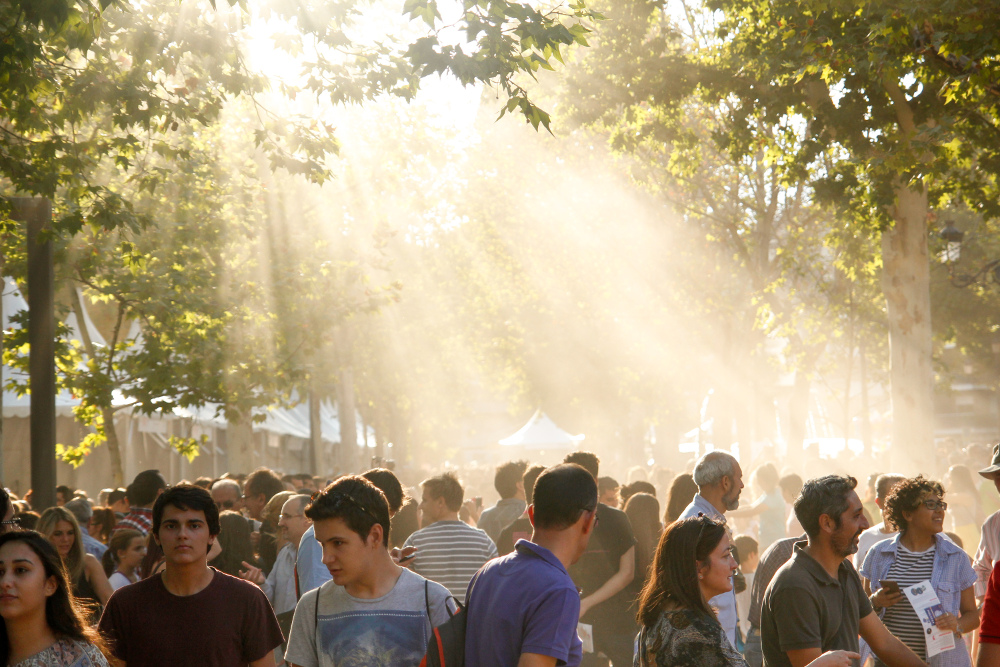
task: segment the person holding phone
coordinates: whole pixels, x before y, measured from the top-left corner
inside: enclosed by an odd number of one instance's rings
[[[927,660],[924,628],[903,590],[924,581],[930,581],[945,612],[936,617],[937,628],[953,630],[957,635],[954,648],[930,658],[931,667],[971,667],[971,660],[960,635],[974,630],[980,624],[974,594],[976,575],[965,552],[945,537],[943,531],[947,503],[943,501],[944,489],[940,483],[919,476],[899,482],[884,500],[885,521],[900,532],[894,539],[879,542],[870,549],[860,570],[873,607],[880,615],[886,627],[921,658]],[[882,664],[876,659],[876,667]]]

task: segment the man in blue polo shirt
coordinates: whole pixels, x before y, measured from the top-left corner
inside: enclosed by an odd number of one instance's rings
[[[480,667],[553,667],[560,665],[575,667],[581,663],[582,648],[577,632],[580,609],[580,595],[567,570],[584,553],[595,526],[598,498],[596,482],[591,474],[577,464],[562,464],[544,471],[534,483],[533,504],[527,509],[533,528],[532,540],[518,540],[513,553],[487,563],[470,582],[467,595],[466,663]]]

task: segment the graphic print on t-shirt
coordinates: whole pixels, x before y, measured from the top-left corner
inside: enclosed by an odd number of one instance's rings
[[[358,611],[319,616],[318,626],[322,653],[330,658],[336,667],[417,667],[423,658],[429,638],[426,633],[427,618],[425,613],[412,611],[387,610],[378,612],[362,612]]]

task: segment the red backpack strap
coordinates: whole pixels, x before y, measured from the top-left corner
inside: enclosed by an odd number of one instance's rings
[[[439,630],[436,627],[433,631],[436,639],[436,644],[438,649],[440,664],[443,667],[445,667],[445,658],[443,642],[441,638]]]

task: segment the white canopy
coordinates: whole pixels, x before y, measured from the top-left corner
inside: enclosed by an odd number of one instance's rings
[[[582,434],[572,435],[558,427],[552,420],[539,409],[525,425],[514,434],[499,441],[500,445],[507,447],[521,447],[535,450],[558,449],[572,449],[586,437]]]
[[[7,279],[6,284],[7,288],[2,295],[3,321],[4,330],[9,330],[14,326],[11,322],[11,316],[19,312],[28,310],[28,304],[12,280]],[[3,417],[30,417],[30,396],[26,394],[18,396],[16,392],[3,390]],[[79,400],[74,398],[69,392],[64,390],[57,393],[56,398],[56,415],[62,417],[72,417],[72,408],[79,404]],[[2,369],[2,382],[4,387],[16,371],[4,365]],[[18,372],[17,379],[27,381],[26,377]]]

